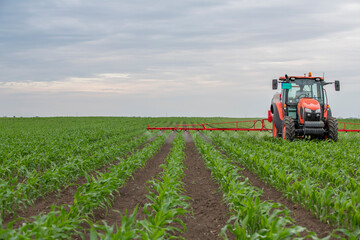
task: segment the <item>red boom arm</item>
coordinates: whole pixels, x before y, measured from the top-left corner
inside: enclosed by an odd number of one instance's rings
[[[270,122],[270,119],[262,119],[258,120],[251,120],[241,121],[227,122],[213,123],[195,124],[191,124],[177,125],[173,127],[147,127],[147,130],[177,130],[175,131],[185,130],[185,131],[189,130],[204,131],[204,130],[209,131],[270,131],[273,129],[266,128],[265,123],[266,120]],[[241,125],[248,124],[253,126],[245,128],[243,127],[239,127],[239,123]],[[219,125],[234,125],[230,127],[222,127]],[[260,123],[261,121],[261,126],[257,127],[255,123]]]

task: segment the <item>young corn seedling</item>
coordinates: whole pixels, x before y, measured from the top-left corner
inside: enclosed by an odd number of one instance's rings
[[[155,179],[149,182],[151,184],[149,189],[148,187],[149,195],[146,196],[151,201],[144,206],[144,212],[147,216],[145,219],[139,222],[141,228],[140,233],[143,239],[151,239],[172,238],[175,232],[183,232],[186,228],[184,222],[178,217],[186,214],[190,206],[188,202],[189,197],[182,195],[184,183],[181,180],[184,175],[183,169],[185,168],[183,161],[185,157],[184,148],[185,150],[185,142],[182,134],[178,134],[172,145],[172,149],[166,160],[166,164],[162,165],[163,170],[158,179]],[[174,226],[175,223],[179,224],[183,229]]]

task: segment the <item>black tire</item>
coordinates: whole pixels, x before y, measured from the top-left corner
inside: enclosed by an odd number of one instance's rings
[[[295,138],[295,123],[293,118],[289,116],[285,116],[283,120],[283,125],[282,136],[284,140],[293,141]]]
[[[327,139],[329,140],[333,140],[335,143],[338,139],[338,128],[337,119],[333,117],[328,117],[326,121],[327,135]]]

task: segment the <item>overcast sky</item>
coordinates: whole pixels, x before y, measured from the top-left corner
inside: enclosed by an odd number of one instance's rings
[[[360,117],[360,2],[327,0],[320,1],[296,0],[289,1],[271,0],[192,0],[171,1],[161,0],[103,1],[97,0],[42,0],[32,1],[0,0],[0,116],[200,116],[249,117],[266,117],[274,92],[271,88],[271,79],[280,77],[286,73],[290,75],[302,75],[310,71],[315,75],[324,76],[326,81],[341,80],[341,92],[335,92],[332,84],[327,86],[330,106],[336,117]]]

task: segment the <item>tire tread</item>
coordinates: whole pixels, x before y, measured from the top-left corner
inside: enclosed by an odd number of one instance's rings
[[[329,140],[333,140],[335,143],[338,139],[338,128],[337,119],[334,117],[328,117],[326,122],[327,122],[328,137]]]
[[[295,138],[295,123],[293,118],[289,116],[285,116],[283,120],[283,124],[285,125],[286,130],[286,134],[285,138],[290,141],[293,141]]]

